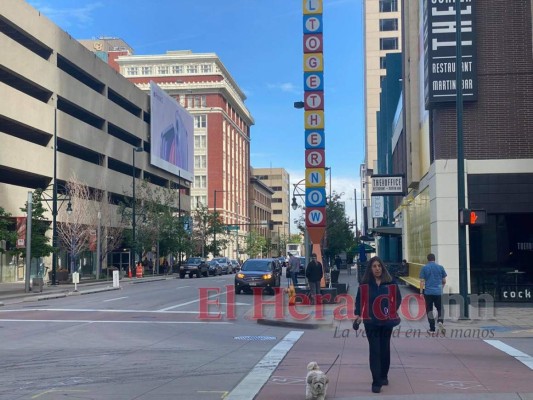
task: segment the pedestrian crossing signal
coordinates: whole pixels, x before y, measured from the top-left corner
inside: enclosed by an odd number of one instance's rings
[[[459,216],[461,226],[462,225],[476,226],[486,224],[487,215],[486,210],[476,209],[462,209]]]

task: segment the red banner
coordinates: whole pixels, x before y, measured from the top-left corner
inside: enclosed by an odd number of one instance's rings
[[[25,248],[26,234],[26,222],[27,218],[25,217],[16,217],[16,223],[17,239],[16,248]]]

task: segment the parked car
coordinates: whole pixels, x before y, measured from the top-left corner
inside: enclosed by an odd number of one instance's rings
[[[233,267],[233,271],[236,272],[240,271],[240,267],[241,268],[239,261],[235,259],[231,259],[230,261]]]
[[[215,257],[217,258],[212,259],[217,261],[221,267],[224,274],[229,274],[233,272],[233,267],[230,262],[230,260],[226,257]]]
[[[209,271],[209,275],[214,275],[214,276],[218,275],[222,275],[222,268],[220,264],[214,259],[213,259],[208,262]]]
[[[179,274],[182,279],[188,274],[190,279],[195,275],[198,279],[202,276],[208,276],[209,272],[208,264],[204,258],[198,257],[192,257],[187,260],[185,264],[181,265]]]
[[[264,259],[249,259],[243,263],[240,272],[235,275],[235,293],[239,294],[244,290],[249,291],[255,287],[261,287],[273,293],[274,291],[273,287],[279,287],[281,279],[281,268],[277,260],[268,258]]]

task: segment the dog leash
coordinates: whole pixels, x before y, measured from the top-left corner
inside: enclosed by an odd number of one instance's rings
[[[329,371],[333,366],[336,362],[340,355],[339,353],[331,365],[325,373],[326,375]]]

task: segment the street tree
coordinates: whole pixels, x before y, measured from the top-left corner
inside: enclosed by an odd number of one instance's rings
[[[350,228],[349,222],[346,215],[344,203],[340,201],[342,194],[338,194],[334,191],[326,207],[326,225],[324,254],[331,259],[336,255],[348,250],[355,242],[355,238],[353,232]]]
[[[246,240],[246,252],[253,258],[266,254],[267,248],[267,239],[255,231],[251,231]]]
[[[15,231],[13,222],[11,220],[11,214],[7,213],[4,208],[0,207],[0,254],[6,253],[7,243],[11,244],[12,246],[16,243],[17,235],[16,231]]]
[[[58,250],[48,243],[50,243],[50,237],[46,234],[51,228],[50,223],[44,215],[46,210],[43,205],[41,197],[42,189],[36,189],[32,195],[32,212],[31,247],[31,253],[32,259],[37,259],[48,256],[53,252]],[[25,257],[25,248],[19,248],[14,250],[14,254],[18,257],[19,256]],[[23,212],[27,214],[27,205],[19,209]]]
[[[63,248],[65,248],[70,256],[70,273],[77,272],[75,265],[81,253],[89,249],[91,234],[93,227],[91,215],[91,202],[92,198],[91,191],[87,185],[79,180],[75,175],[66,184],[67,192],[71,199],[71,212],[67,213],[66,209],[61,209],[58,214],[63,216],[57,226],[58,238]]]

